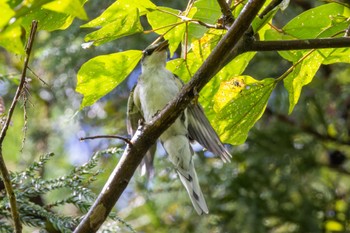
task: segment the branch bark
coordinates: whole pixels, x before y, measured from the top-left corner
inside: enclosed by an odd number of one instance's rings
[[[74,233],[92,232],[96,232],[106,218],[128,184],[131,178],[149,147],[154,144],[157,139],[178,117],[196,95],[209,81],[224,65],[223,59],[233,47],[240,39],[248,28],[256,15],[263,5],[266,0],[250,0],[246,5],[239,16],[232,25],[226,34],[218,44],[204,63],[194,75],[190,82],[183,87],[182,91],[178,94],[177,98],[167,105],[153,120],[143,127],[139,128],[131,140],[133,146],[127,146],[116,168],[115,168],[97,199],[83,220],[75,230]]]
[[[23,90],[25,83],[26,73],[28,66],[30,56],[37,28],[38,22],[34,20],[31,26],[31,30],[30,34],[25,51],[26,55],[25,57],[23,69],[22,71],[20,83],[18,87],[14,98],[11,105],[4,125],[1,131],[0,138],[0,169],[6,192],[10,203],[11,213],[14,223],[15,232],[17,233],[22,232],[22,226],[20,220],[16,199],[12,186],[9,173],[4,160],[2,152],[2,145],[6,135],[14,110]]]
[[[222,20],[223,18],[223,25],[231,26],[234,21],[234,16],[233,18],[232,12],[230,8],[230,5],[225,1],[227,0],[217,0],[218,4],[220,5],[221,11],[223,15]]]
[[[314,49],[331,48],[335,48],[350,47],[350,37],[342,37],[340,38],[334,38],[316,39],[294,40],[289,40],[267,41],[254,41],[251,43],[247,43],[245,51],[272,51],[293,50]]]

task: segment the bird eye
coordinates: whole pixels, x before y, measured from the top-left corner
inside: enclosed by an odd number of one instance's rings
[[[144,55],[149,56],[153,53],[153,50],[145,50],[143,53]]]

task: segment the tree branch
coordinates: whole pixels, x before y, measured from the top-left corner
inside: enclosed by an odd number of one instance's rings
[[[155,143],[157,139],[178,117],[196,95],[224,65],[222,58],[227,56],[228,53],[232,48],[241,38],[266,0],[250,0],[246,5],[239,16],[232,25],[226,34],[214,49],[207,59],[194,75],[190,82],[183,87],[182,91],[178,94],[177,98],[170,103],[150,122],[142,128],[139,128],[131,140],[133,147],[127,146],[117,166],[112,173],[100,194],[90,210],[74,232],[76,233],[91,232],[96,232],[106,218],[126,187],[149,147]]]
[[[312,49],[333,48],[350,47],[350,37],[341,37],[339,38],[333,38],[317,39],[295,40],[289,40],[267,41],[254,41],[250,43],[247,43],[245,51],[272,51],[293,50]]]
[[[217,0],[218,4],[220,5],[221,11],[223,15],[224,16],[220,19],[223,19],[223,24],[225,28],[225,25],[230,26],[231,26],[234,21],[234,16],[233,18],[232,12],[230,8],[230,5],[225,1],[227,0]]]
[[[37,28],[38,22],[34,20],[31,26],[31,30],[27,45],[25,51],[26,55],[25,57],[23,69],[22,71],[20,83],[18,87],[14,98],[11,105],[4,125],[1,132],[0,137],[0,168],[1,174],[7,194],[9,199],[11,210],[11,214],[14,222],[15,232],[22,232],[22,227],[17,206],[16,199],[12,186],[9,173],[6,166],[2,153],[2,145],[6,135],[15,107],[20,97],[24,87],[25,83],[26,73],[31,52]]]

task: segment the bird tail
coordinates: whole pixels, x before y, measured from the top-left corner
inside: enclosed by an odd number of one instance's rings
[[[207,205],[200,187],[199,184],[198,178],[194,167],[193,161],[190,162],[189,170],[185,171],[186,170],[178,169],[177,171],[179,175],[181,181],[185,187],[188,193],[192,203],[196,211],[199,215],[206,214],[210,213],[209,212]]]

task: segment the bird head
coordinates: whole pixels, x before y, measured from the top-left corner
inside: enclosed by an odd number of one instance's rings
[[[143,55],[141,60],[142,68],[145,69],[150,69],[156,67],[162,66],[164,67],[166,63],[167,53],[166,49],[167,49],[169,45],[167,40],[164,41],[156,44],[154,44],[149,46],[143,51]]]

